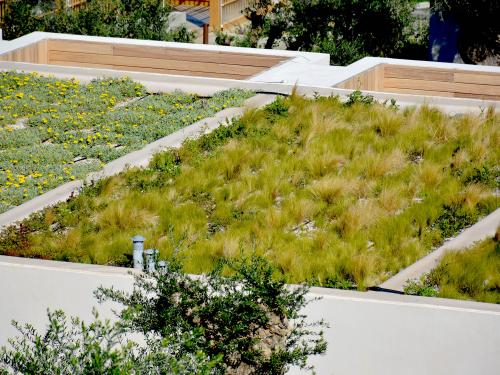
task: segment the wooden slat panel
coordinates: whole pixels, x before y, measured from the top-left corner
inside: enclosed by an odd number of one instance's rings
[[[203,75],[204,77],[217,78],[237,79],[240,80],[248,77],[234,74],[211,73],[203,73],[191,71],[183,70],[182,71],[170,69],[160,69],[141,67],[134,67],[118,65],[112,65],[96,64],[88,63],[65,61],[52,60],[50,64],[63,66],[84,67],[106,69],[118,70],[125,71],[134,71],[154,73],[168,74],[190,76],[198,76]]]
[[[337,87],[348,89],[360,90],[379,91],[382,89],[383,81],[383,70],[381,66],[376,66],[345,81],[337,85]]]
[[[260,67],[241,66],[211,63],[189,62],[176,60],[158,59],[147,58],[103,55],[87,53],[77,53],[71,52],[51,51],[49,54],[49,61],[55,60],[98,64],[111,65],[120,65],[134,67],[138,67],[168,69],[194,71],[205,73],[214,73],[233,74],[250,76],[261,71]]]
[[[115,45],[113,48],[114,55],[122,56],[143,57],[188,61],[230,64],[245,66],[251,66],[268,68],[287,60],[287,57],[264,56],[260,56],[252,54],[248,54],[232,53],[216,51],[206,51],[156,47],[122,45]]]
[[[384,78],[399,78],[434,81],[453,82],[454,75],[454,71],[450,70],[446,70],[425,68],[405,67],[399,66],[385,65],[384,70]]]
[[[79,52],[90,51],[95,54],[114,55],[136,57],[143,57],[202,62],[232,64],[246,66],[255,66],[268,68],[273,66],[288,59],[287,57],[277,56],[263,56],[247,53],[240,53],[216,51],[205,51],[176,48],[146,46],[102,43],[96,42],[67,41],[59,40],[50,40],[48,49],[53,50],[69,52]]]
[[[384,88],[401,88],[434,91],[444,91],[458,93],[474,94],[495,95],[500,96],[500,86],[488,85],[483,85],[460,83],[448,82],[430,81],[410,79],[388,78],[384,78]]]
[[[417,95],[432,96],[451,97],[455,97],[455,94],[451,92],[442,91],[420,90],[413,89],[397,88],[385,88],[387,89],[381,91],[395,93],[399,93]]]
[[[480,74],[473,72],[455,72],[454,75],[454,81],[460,83],[470,83],[477,84],[492,85],[496,85],[500,86],[500,74],[490,74],[484,73]]]
[[[47,64],[48,62],[48,58],[47,41],[43,40],[37,43],[37,55],[38,53],[37,59],[37,63],[43,64]]]
[[[459,93],[455,93],[454,97],[470,98],[474,99],[491,100],[496,100],[496,101],[500,100],[500,96],[498,95],[491,95],[479,94]]]
[[[48,40],[48,50],[50,51],[54,50],[70,52],[87,52],[95,54],[112,55],[113,53],[113,48],[112,44],[95,42],[70,41],[64,40]]]

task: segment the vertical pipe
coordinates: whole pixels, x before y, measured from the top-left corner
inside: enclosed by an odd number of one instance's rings
[[[164,261],[159,261],[157,265],[158,265],[159,270],[165,270],[166,266],[166,262]]]
[[[158,252],[158,250],[154,249],[148,249],[144,251],[144,252],[146,256],[147,268],[147,272],[151,273],[155,271],[155,265]]]
[[[145,238],[139,235],[137,235],[132,238],[133,244],[133,265],[134,269],[139,270],[143,270],[143,262],[144,264],[143,258],[144,244]]]
[[[203,44],[209,44],[209,24],[204,24],[203,27]]]

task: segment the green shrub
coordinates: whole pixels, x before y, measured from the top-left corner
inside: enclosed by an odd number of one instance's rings
[[[291,366],[312,369],[307,363],[308,356],[325,353],[326,345],[321,328],[326,326],[323,322],[307,323],[301,311],[310,301],[306,300],[307,286],[290,287],[285,284],[282,276],[264,259],[255,256],[237,261],[220,262],[211,273],[201,278],[194,278],[184,273],[180,263],[174,257],[164,268],[150,274],[136,274],[132,293],[101,287],[95,293],[100,302],[110,300],[123,305],[124,309],[118,313],[118,321],[113,324],[99,320],[96,313],[94,322],[88,325],[73,317],[70,324],[62,311],[48,312],[49,325],[45,335],[38,334],[31,325],[21,326],[14,322],[22,337],[10,341],[12,348],[0,349],[0,363],[15,372],[27,373],[122,374],[152,373],[165,374],[178,373],[215,374],[234,373],[257,374],[285,374]],[[138,344],[129,339],[132,333],[146,343]]]
[[[3,26],[5,39],[13,39],[34,31],[41,31],[63,33],[142,39],[165,40],[183,42],[192,42],[195,35],[184,27],[169,31],[166,24],[171,8],[162,0],[150,0],[146,1],[132,0],[108,0],[104,1],[88,0],[83,7],[77,10],[66,9],[64,5],[57,4],[57,2],[45,2],[44,9],[40,9],[40,2],[31,0],[9,0],[7,4]]]
[[[408,280],[404,286],[404,293],[408,295],[415,295],[420,296],[433,297],[438,296],[438,291],[435,286],[429,286],[425,280],[425,275],[423,281],[412,280]]]
[[[373,96],[369,95],[364,95],[360,90],[356,90],[349,94],[348,96],[348,100],[343,104],[347,107],[349,107],[357,103],[363,104],[365,105],[369,105],[374,103],[374,99]]]
[[[94,311],[94,322],[87,324],[76,318],[68,319],[62,310],[48,311],[48,328],[43,334],[37,332],[30,323],[23,326],[16,322],[12,323],[21,335],[15,339],[10,339],[10,347],[0,348],[0,374],[73,374],[77,375],[92,374],[169,374],[212,374],[219,358],[210,359],[201,352],[193,352],[186,355],[176,355],[180,342],[168,343],[160,338],[150,334],[143,336],[145,343],[140,345],[130,340],[128,330],[119,323],[112,324],[108,321],[102,321]]]
[[[258,256],[239,260],[220,262],[211,273],[201,279],[190,277],[183,272],[181,264],[175,260],[170,261],[165,269],[152,275],[143,274],[135,277],[135,287],[132,294],[101,287],[95,294],[100,302],[110,300],[122,304],[125,308],[119,315],[122,322],[132,331],[142,333],[153,333],[161,336],[168,342],[183,342],[177,354],[182,356],[195,352],[202,352],[210,358],[222,358],[218,368],[221,372],[229,370],[236,371],[250,368],[252,374],[284,374],[292,365],[307,368],[307,358],[311,355],[324,353],[326,349],[322,331],[316,332],[314,326],[325,326],[321,321],[313,325],[305,323],[305,316],[299,312],[307,304],[306,297],[307,287],[303,286],[289,289],[268,262]],[[223,276],[223,272],[229,272],[230,276]],[[185,337],[191,338],[186,342]]]

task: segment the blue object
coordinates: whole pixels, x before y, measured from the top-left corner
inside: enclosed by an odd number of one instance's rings
[[[429,43],[429,61],[448,62],[456,62],[460,57],[458,50],[458,38],[459,26],[452,14],[441,12],[432,12],[430,18]]]

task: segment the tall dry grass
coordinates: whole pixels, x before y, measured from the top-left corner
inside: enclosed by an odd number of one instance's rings
[[[309,281],[323,285],[335,285],[340,281],[355,283],[361,289],[380,282],[425,254],[443,240],[439,227],[445,206],[458,207],[465,212],[479,216],[500,206],[494,183],[494,171],[499,169],[500,151],[498,147],[500,123],[498,115],[449,117],[428,106],[397,111],[378,105],[366,106],[359,103],[346,108],[335,98],[305,99],[295,95],[286,99],[287,113],[271,114],[263,110],[249,112],[240,120],[245,132],[216,146],[188,142],[178,152],[181,163],[181,174],[168,177],[156,171],[134,171],[106,180],[97,195],[83,195],[81,207],[67,215],[81,215],[80,221],[68,220],[68,227],[54,231],[47,228],[54,223],[61,222],[66,208],[49,210],[45,214],[46,228],[30,235],[28,248],[22,251],[29,255],[108,264],[125,264],[131,249],[130,238],[139,232],[148,238],[147,247],[157,247],[163,256],[180,255],[188,272],[205,272],[220,257],[238,257],[241,253],[255,252],[271,259],[287,276],[289,282]],[[476,173],[486,166],[491,176]],[[139,187],[136,182],[142,179],[147,182]]]

